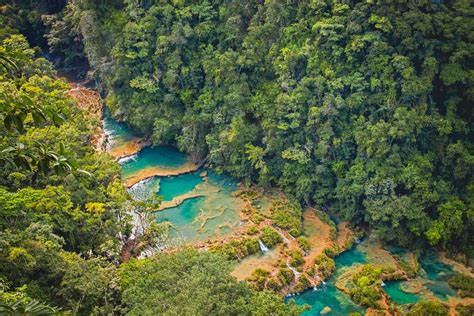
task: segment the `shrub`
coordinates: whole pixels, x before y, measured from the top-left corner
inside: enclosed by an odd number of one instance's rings
[[[250,220],[256,224],[258,224],[264,220],[264,217],[262,215],[258,213],[254,213],[250,218]]]
[[[228,244],[216,247],[220,253],[224,254],[227,258],[232,259],[236,259],[245,257],[249,255],[257,253],[260,249],[258,239],[254,238],[244,238],[246,239],[235,240],[231,240]]]
[[[239,259],[239,255],[237,249],[234,247],[228,244],[224,244],[224,245],[215,246],[210,250],[211,252],[220,254],[229,260],[235,260]]]
[[[335,262],[333,259],[324,254],[322,254],[315,258],[315,263],[318,267],[319,272],[321,273],[324,278],[326,278],[330,276],[334,271],[336,267]]]
[[[283,286],[288,285],[294,280],[294,275],[292,271],[290,269],[286,268],[283,268],[279,270],[277,276]]]
[[[297,238],[297,241],[301,249],[306,252],[310,250],[311,249],[311,245],[309,241],[306,237],[302,236],[301,236]]]
[[[267,282],[267,279],[271,273],[266,270],[259,268],[257,268],[248,279],[248,281],[258,290],[264,290]]]
[[[380,268],[375,268],[370,265],[365,265],[359,272],[353,275],[352,279],[354,287],[350,289],[350,293],[352,300],[358,304],[374,308],[378,308],[377,301],[382,298],[380,286],[382,271]]]
[[[465,275],[459,274],[457,274],[457,275],[451,278],[448,282],[450,286],[458,290],[459,292],[459,296],[464,297],[474,297],[474,278]]]
[[[291,252],[291,265],[295,267],[302,265],[304,262],[303,254],[300,249],[296,249]]]
[[[441,303],[440,302],[432,301],[421,301],[413,306],[410,310],[407,315],[412,316],[447,316],[448,314],[448,308]]]
[[[282,242],[282,238],[278,232],[274,229],[270,227],[267,226],[262,229],[262,234],[261,239],[266,246],[271,247],[272,247],[278,243]]]
[[[324,253],[329,257],[331,258],[335,258],[339,253],[339,247],[336,245],[332,246],[334,247],[328,247],[324,249]]]
[[[297,285],[295,287],[295,291],[298,292],[304,291],[304,290],[309,288],[311,285],[310,281],[303,275],[302,274],[299,278]]]
[[[459,316],[470,316],[474,315],[474,304],[469,304],[471,305],[458,305],[456,306],[456,310]]]
[[[253,238],[248,238],[243,240],[243,244],[245,248],[247,255],[258,253],[260,251],[260,247],[257,239]]]
[[[272,220],[275,225],[289,232],[292,236],[297,237],[301,234],[302,230],[301,215],[301,209],[297,203],[293,203],[281,201],[276,201],[272,206],[271,210],[272,214]]]
[[[270,290],[272,290],[276,292],[280,290],[281,288],[282,287],[280,283],[274,279],[269,279],[267,282],[266,288]]]
[[[258,233],[258,229],[257,226],[250,226],[247,231],[247,234],[252,235],[254,235]]]

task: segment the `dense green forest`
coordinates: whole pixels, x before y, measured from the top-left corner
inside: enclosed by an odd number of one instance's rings
[[[403,245],[432,245],[472,253],[474,223],[473,140],[473,8],[469,1],[407,1],[382,3],[370,1],[70,1],[52,26],[47,36],[52,49],[60,55],[86,55],[92,67],[90,74],[99,80],[107,96],[107,103],[114,113],[145,134],[150,134],[155,144],[170,143],[200,159],[206,159],[215,168],[266,186],[278,186],[302,203],[336,210],[356,224],[367,225],[380,238]],[[82,38],[83,47],[61,45]]]
[[[272,293],[258,292],[229,276],[230,263],[219,255],[188,250],[145,260],[135,260],[119,265],[122,243],[132,236],[131,211],[148,212],[144,205],[131,200],[120,181],[118,164],[107,154],[95,152],[90,143],[90,136],[98,122],[76,107],[74,100],[65,93],[71,88],[68,83],[58,78],[52,64],[44,58],[40,47],[32,48],[19,29],[27,24],[36,25],[35,15],[49,13],[42,6],[25,18],[15,7],[2,6],[0,37],[0,256],[0,315],[45,315],[61,313],[71,313],[80,315],[99,314],[129,314],[136,315],[153,314],[163,308],[177,314],[268,314],[297,315],[302,309],[293,304],[285,304],[281,298]],[[152,243],[159,237],[160,227],[152,224],[139,237],[141,244]],[[27,26],[23,31],[29,35],[32,43],[42,44],[35,35],[27,32],[34,26]],[[154,288],[150,287],[149,280],[157,280]],[[163,305],[155,306],[157,296]],[[176,296],[177,289],[184,297]]]
[[[393,244],[416,248],[434,247],[474,258],[474,8],[470,0],[434,1],[384,1],[278,0],[242,1],[130,0],[12,1],[0,0],[0,302],[0,314],[12,308],[49,309],[53,307],[79,314],[130,314],[237,315],[298,315],[303,308],[293,303],[287,304],[273,293],[259,291],[229,276],[230,263],[219,254],[188,250],[120,264],[121,245],[133,234],[130,210],[147,213],[146,205],[131,200],[120,181],[119,166],[108,154],[96,152],[90,144],[90,135],[98,122],[76,107],[66,92],[70,87],[57,73],[97,84],[114,116],[124,121],[157,144],[173,144],[199,161],[205,161],[213,168],[262,187],[281,187],[294,202],[333,211],[353,224],[371,231],[371,236]],[[162,227],[152,224],[140,237],[145,244],[159,240]]]

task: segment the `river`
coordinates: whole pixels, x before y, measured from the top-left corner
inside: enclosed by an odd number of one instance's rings
[[[185,166],[192,164],[186,155],[169,146],[146,146],[136,153],[120,159],[122,179],[134,178],[136,183],[127,188],[129,192],[136,200],[145,200],[151,196],[161,197],[166,208],[156,213],[157,222],[170,222],[169,246],[178,246],[228,234],[240,224],[238,212],[243,202],[231,194],[238,189],[238,181],[227,175],[219,175],[203,166],[197,170],[173,176],[151,176],[143,170],[161,170],[162,172],[180,170]],[[344,252],[336,258],[336,272],[321,286],[290,297],[300,304],[309,304],[312,308],[304,315],[317,315],[328,312],[334,315],[345,315],[351,312],[365,312],[363,308],[352,302],[349,296],[336,288],[335,283],[338,277],[347,269],[353,266],[372,262],[359,244]],[[416,281],[421,285],[421,293],[407,293],[406,283],[411,281],[392,281],[386,282],[384,289],[392,301],[398,304],[408,304],[417,302],[424,297],[437,298],[444,301],[450,296],[455,296],[456,292],[446,282],[453,274],[452,268],[442,263],[432,254],[427,254],[420,257],[421,271]],[[136,143],[139,138],[127,126],[112,119],[108,111],[104,111],[104,129],[108,137],[107,147],[109,151],[122,147],[133,148],[132,143]],[[406,250],[393,247],[393,255],[406,255]]]

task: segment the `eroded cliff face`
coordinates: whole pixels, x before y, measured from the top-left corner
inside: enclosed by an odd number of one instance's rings
[[[101,98],[99,92],[91,88],[87,88],[77,83],[71,83],[71,89],[67,91],[67,94],[76,100],[77,106],[86,113],[92,119],[89,127],[91,131],[90,136],[90,142],[97,151],[105,151],[106,137],[101,123],[103,103]]]

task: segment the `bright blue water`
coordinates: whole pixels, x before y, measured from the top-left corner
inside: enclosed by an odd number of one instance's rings
[[[157,213],[157,223],[169,222],[172,226],[169,235],[170,244],[176,245],[205,239],[209,237],[229,233],[233,227],[238,226],[239,218],[234,209],[228,208],[216,208],[212,207],[212,203],[217,201],[204,197],[199,197],[186,200],[183,203],[176,207],[166,209]]]
[[[227,193],[231,194],[229,193],[236,191],[238,187],[238,182],[236,179],[225,173],[219,174],[213,171],[208,169],[207,172],[208,179],[210,183],[220,188]]]
[[[113,119],[108,108],[104,106],[103,113],[103,126],[105,131],[108,136],[109,141],[115,144],[120,144],[126,141],[133,139],[135,136],[132,130],[124,123],[119,122]]]
[[[418,302],[421,298],[421,296],[417,294],[407,293],[403,291],[402,292],[401,285],[404,281],[388,281],[390,282],[386,282],[386,286],[384,288],[385,291],[392,301],[396,303],[397,304],[407,304],[414,303]]]
[[[199,184],[203,182],[203,179],[199,176],[199,172],[194,172],[177,176],[167,177],[160,177],[160,189],[156,194],[163,197],[163,201],[167,201],[171,200],[175,197],[187,193],[191,191]]]
[[[363,313],[364,309],[353,302],[348,295],[336,288],[335,283],[337,279],[342,273],[344,269],[355,264],[363,264],[368,263],[364,253],[359,250],[357,246],[336,257],[336,271],[319,290],[308,290],[299,295],[295,296],[294,298],[298,304],[307,304],[311,306],[310,310],[304,312],[303,315],[320,315],[320,312],[327,306],[332,309],[330,315],[346,315],[352,312],[358,312]]]
[[[185,201],[179,206],[173,208],[169,208],[164,210],[157,213],[157,221],[160,223],[165,222],[169,222],[175,226],[173,230],[174,231],[178,230],[181,234],[192,233],[188,228],[193,224],[194,219],[198,216],[200,211],[198,205],[205,198],[194,198]]]
[[[176,150],[175,148],[167,146],[158,146],[154,147],[147,147],[143,149],[139,152],[137,156],[134,160],[130,160],[123,164],[122,165],[122,175],[125,177],[132,175],[144,169],[152,167],[159,167],[165,169],[171,169],[180,167],[184,165],[188,160],[186,155]]]
[[[165,201],[192,191],[198,185],[203,183],[204,179],[200,176],[200,172],[206,171],[208,175],[207,179],[212,186],[205,188],[210,192],[204,192],[206,196],[187,200],[176,207],[157,212],[157,222],[170,222],[172,226],[169,238],[173,239],[187,241],[201,240],[214,235],[228,233],[239,224],[236,199],[230,194],[237,189],[237,181],[225,174],[220,175],[209,170],[203,169],[196,172],[170,177],[155,177],[143,180],[127,190],[135,199],[144,201],[153,195],[162,196]],[[122,177],[127,178],[147,168],[159,168],[172,170],[184,166],[188,161],[188,157],[174,148],[165,146],[145,147],[135,156],[120,160]],[[104,107],[104,128],[114,146],[136,138],[135,133],[126,124],[120,123],[112,118],[108,109]]]
[[[426,277],[429,281],[426,286],[434,295],[442,300],[447,300],[449,296],[456,296],[457,292],[449,286],[448,281],[455,274],[451,268],[447,265],[438,260],[434,254],[428,254],[420,257],[420,263],[421,267],[426,273]]]

